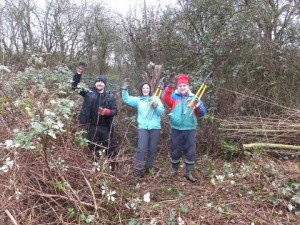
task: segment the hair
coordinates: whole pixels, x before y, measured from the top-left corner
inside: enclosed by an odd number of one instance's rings
[[[140,92],[140,96],[143,96],[142,89],[145,84],[147,84],[148,85],[150,89],[149,96],[153,95],[152,94],[151,90],[151,86],[150,83],[145,81],[146,82],[142,82],[140,85],[140,89],[139,87]]]

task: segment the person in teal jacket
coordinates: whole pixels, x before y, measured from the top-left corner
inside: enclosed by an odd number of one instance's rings
[[[189,88],[189,78],[186,74],[181,74],[177,79],[177,88],[175,91],[175,79],[166,88],[163,94],[162,99],[170,108],[171,112],[171,118],[170,116],[171,126],[171,158],[172,168],[171,175],[174,176],[177,174],[179,166],[180,159],[183,152],[185,157],[186,171],[186,177],[190,182],[194,183],[196,180],[192,173],[194,164],[196,159],[196,136],[197,120],[206,114],[206,109],[203,102],[198,100],[194,102],[192,107],[190,107],[191,101],[194,97]],[[190,110],[194,111],[190,117]]]
[[[121,89],[121,93],[122,99],[124,103],[137,109],[138,137],[138,145],[135,156],[136,163],[135,168],[135,177],[141,177],[145,168],[146,173],[154,173],[153,167],[155,156],[156,156],[161,128],[161,117],[164,113],[165,109],[159,98],[157,98],[151,95],[151,85],[147,82],[143,82],[140,86],[140,96],[130,96],[128,92],[129,83],[125,81]]]

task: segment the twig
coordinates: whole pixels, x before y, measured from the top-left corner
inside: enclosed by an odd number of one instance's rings
[[[93,200],[94,204],[95,212],[97,212],[98,208],[96,200],[95,194],[90,184],[90,183],[86,178],[86,177],[82,171],[79,171],[82,173],[83,177],[85,180],[85,181],[87,184],[89,188],[92,195]]]
[[[15,225],[19,224],[17,222],[12,215],[8,210],[5,210],[5,212]]]

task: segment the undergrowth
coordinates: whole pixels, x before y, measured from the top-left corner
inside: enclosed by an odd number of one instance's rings
[[[197,161],[195,165],[195,175],[198,181],[193,185],[184,178],[184,164],[180,167],[178,177],[169,177],[170,164],[169,159],[169,124],[167,114],[163,119],[163,128],[157,158],[155,162],[156,173],[145,175],[140,181],[134,178],[133,173],[137,131],[135,121],[134,112],[119,101],[118,106],[120,112],[114,121],[119,145],[118,170],[112,171],[106,158],[102,157],[96,162],[87,148],[86,132],[77,126],[77,115],[82,101],[79,96],[70,89],[72,72],[63,65],[51,70],[47,69],[37,70],[32,68],[15,74],[10,73],[6,82],[1,86],[0,113],[3,125],[0,130],[2,152],[0,156],[1,224],[97,224],[150,224],[180,224],[299,224],[300,216],[300,170],[298,161],[280,161],[259,152],[248,152],[246,157],[240,154],[237,146],[223,137],[212,117],[204,120],[200,126],[198,134]]]

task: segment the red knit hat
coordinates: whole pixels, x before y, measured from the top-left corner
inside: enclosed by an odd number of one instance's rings
[[[185,74],[181,74],[177,79],[177,85],[182,84],[190,85],[189,84],[189,77]]]

